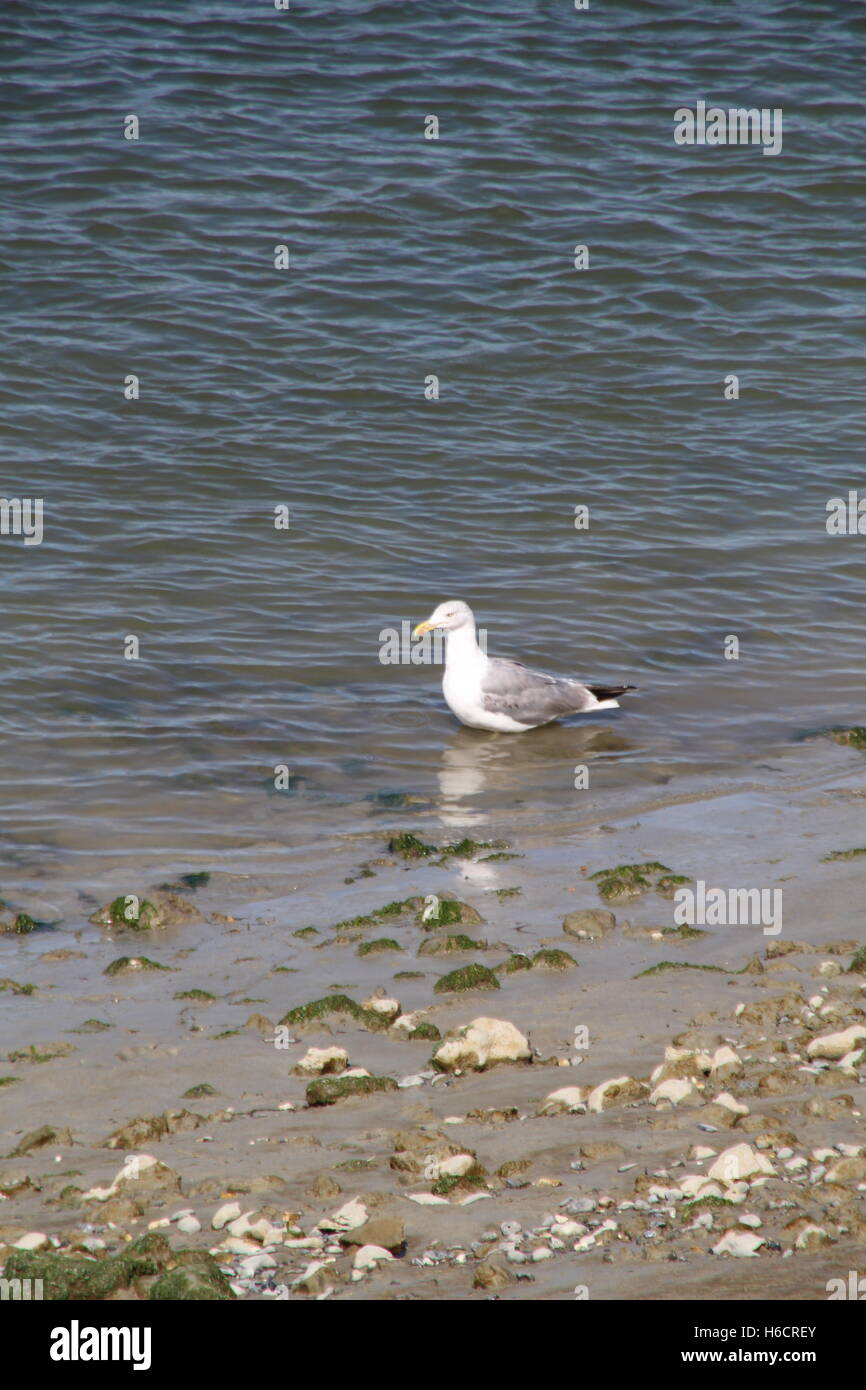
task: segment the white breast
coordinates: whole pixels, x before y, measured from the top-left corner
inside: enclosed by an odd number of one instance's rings
[[[483,663],[455,664],[446,667],[442,686],[445,699],[450,709],[462,723],[471,727],[500,732],[522,732],[533,726],[519,723],[506,714],[487,712],[483,706],[481,692],[481,680],[483,672]]]

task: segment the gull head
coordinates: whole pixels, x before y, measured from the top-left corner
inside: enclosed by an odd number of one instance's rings
[[[435,629],[452,631],[470,624],[474,624],[474,616],[471,609],[464,601],[448,601],[439,605],[427,620],[417,625],[413,632],[413,638]]]

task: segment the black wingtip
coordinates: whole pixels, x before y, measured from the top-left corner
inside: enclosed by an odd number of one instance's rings
[[[636,691],[638,687],[631,685],[611,686],[591,685],[587,687],[597,700],[614,699],[623,694],[630,691]]]

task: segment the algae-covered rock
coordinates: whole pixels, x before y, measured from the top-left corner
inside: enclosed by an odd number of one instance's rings
[[[390,1021],[387,1016],[364,1008],[346,995],[336,993],[289,1010],[280,1021],[280,1026],[289,1026],[314,1025],[324,1021],[330,1016],[346,1016],[362,1026],[373,1030],[386,1029]]]
[[[424,901],[424,907],[417,913],[416,924],[430,930],[454,926],[476,926],[482,923],[483,919],[476,909],[458,899],[430,894]]]
[[[169,1111],[157,1116],[135,1118],[115,1131],[105,1142],[103,1146],[111,1149],[132,1150],[140,1147],[143,1143],[160,1140],[167,1135],[194,1130],[204,1124],[204,1118],[184,1109],[179,1111]]]
[[[171,969],[146,957],[131,957],[125,956],[116,959],[107,966],[104,973],[111,977],[150,971],[166,971]]]
[[[532,967],[532,960],[528,955],[521,953],[512,953],[504,963],[496,968],[508,975],[533,968]]]
[[[211,1255],[202,1251],[189,1250],[177,1252],[176,1258],[178,1262],[175,1267],[166,1271],[152,1285],[149,1292],[149,1301],[224,1301],[236,1298],[229,1282]]]
[[[853,726],[846,728],[839,727],[828,730],[828,736],[841,745],[853,747],[862,751],[866,749],[866,728],[859,726]]]
[[[441,977],[434,986],[434,993],[459,992],[501,988],[495,973],[488,967],[478,962],[459,968]]]
[[[411,832],[400,832],[388,841],[388,851],[393,854],[397,854],[406,859],[416,859],[428,857],[436,852],[436,846],[425,842]]]
[[[427,1021],[422,1021],[415,1026],[407,1035],[407,1041],[437,1041],[441,1039],[441,1033],[437,1026]]]
[[[36,1063],[44,1063],[58,1058],[67,1056],[76,1050],[74,1045],[65,1041],[57,1041],[31,1045],[25,1048],[11,1051],[8,1055],[8,1061],[13,1062],[26,1061]]]
[[[140,931],[179,925],[201,919],[201,914],[193,904],[173,891],[156,891],[149,897],[133,893],[122,895],[100,908],[88,920],[93,924],[121,930],[126,929]]]
[[[568,914],[563,921],[563,930],[565,934],[581,939],[599,939],[616,927],[616,919],[613,913],[599,908],[592,908],[576,911]]]
[[[371,1076],[345,1076],[343,1077],[324,1077],[309,1084],[306,1089],[306,1104],[311,1107],[331,1105],[343,1099],[380,1092],[397,1090],[397,1084],[391,1077]]]
[[[459,952],[488,949],[487,941],[475,940],[464,934],[457,934],[429,938],[421,943],[417,955],[424,955],[435,956]]]
[[[392,938],[378,938],[374,940],[362,943],[358,948],[357,953],[361,957],[369,955],[392,951],[400,951],[403,949],[397,941]]]
[[[31,1152],[49,1145],[64,1147],[72,1144],[72,1136],[69,1128],[57,1128],[46,1124],[25,1134],[16,1147],[10,1152],[9,1157],[22,1157]]]
[[[17,912],[8,908],[5,904],[0,904],[0,934],[12,934],[23,935],[32,933],[39,925],[29,914],[22,912]]]
[[[59,1301],[100,1301],[111,1297],[119,1291],[130,1287],[137,1279],[161,1274],[174,1258],[168,1242],[159,1233],[149,1233],[132,1243],[120,1254],[97,1260],[81,1259],[55,1253],[34,1253],[14,1250],[6,1259],[4,1274],[5,1279],[21,1279],[42,1280],[44,1299]]]
[[[647,861],[639,864],[623,865],[597,871],[588,877],[597,884],[599,895],[607,902],[626,902],[640,897],[652,889],[666,897],[672,897],[678,886],[689,882],[688,877],[675,874],[666,866],[656,861]]]
[[[532,968],[563,970],[575,967],[577,963],[572,956],[562,950],[548,948],[539,950],[532,958]]]
[[[348,1067],[349,1060],[347,1051],[342,1047],[319,1048],[311,1047],[301,1059],[293,1070],[299,1075],[318,1076],[340,1073]]]

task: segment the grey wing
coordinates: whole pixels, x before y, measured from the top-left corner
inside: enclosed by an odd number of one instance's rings
[[[488,663],[482,681],[481,689],[482,703],[487,712],[509,715],[518,722],[534,725],[543,723],[597,706],[596,699],[588,688],[576,681],[556,677],[532,670],[519,663],[499,658],[492,658]]]

